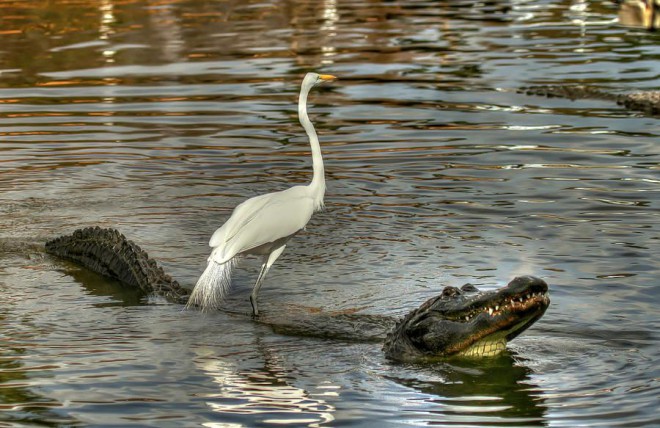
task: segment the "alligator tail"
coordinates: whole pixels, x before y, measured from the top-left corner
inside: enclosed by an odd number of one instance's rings
[[[186,306],[186,310],[194,306],[198,306],[204,311],[210,309],[217,309],[224,300],[231,284],[231,276],[236,263],[236,257],[224,263],[220,264],[210,259],[206,268],[196,284]]]
[[[91,270],[103,275],[117,280],[125,284],[140,288],[146,293],[155,293],[163,296],[169,300],[181,303],[185,303],[190,293],[169,276],[163,270],[145,251],[114,229],[104,229],[97,227],[76,230],[73,234],[62,236],[47,242],[45,246],[48,253],[71,260]]]

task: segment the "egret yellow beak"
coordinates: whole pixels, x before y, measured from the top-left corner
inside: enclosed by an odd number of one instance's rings
[[[322,74],[318,77],[322,80],[328,82],[337,79],[337,77],[332,75],[326,74]]]

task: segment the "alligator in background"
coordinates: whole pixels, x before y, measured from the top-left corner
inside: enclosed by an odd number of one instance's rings
[[[523,87],[518,90],[519,93],[549,97],[556,97],[574,100],[579,99],[595,99],[615,102],[629,110],[638,111],[654,116],[660,116],[660,91],[643,91],[626,94],[615,94],[589,86],[573,85],[544,85],[540,86]]]
[[[460,288],[446,286],[440,295],[430,299],[398,321],[390,317],[349,313],[308,314],[303,311],[289,311],[272,315],[267,312],[256,317],[255,321],[269,325],[278,333],[360,341],[384,341],[383,350],[387,358],[396,361],[422,361],[455,355],[478,357],[496,355],[505,349],[507,343],[528,328],[543,315],[549,304],[548,287],[543,280],[530,276],[514,278],[508,285],[496,290],[483,292],[468,283]],[[115,230],[96,227],[76,230],[73,234],[60,237],[46,243],[46,251],[51,254],[74,261],[93,271],[140,289],[146,294],[154,293],[176,303],[186,303],[191,291],[183,288],[137,245]]]

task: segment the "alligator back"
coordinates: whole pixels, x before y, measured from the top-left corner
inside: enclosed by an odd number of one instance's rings
[[[597,99],[611,101],[615,102],[629,110],[640,111],[646,114],[655,116],[660,115],[660,91],[643,91],[626,94],[616,94],[592,87],[579,85],[545,85],[541,86],[521,87],[518,92],[530,95],[565,98],[570,100],[585,99]]]
[[[523,87],[517,91],[530,95],[535,95],[539,96],[564,98],[573,100],[580,99],[599,99],[613,101],[617,102],[617,96],[595,88],[593,87],[578,85],[541,85],[537,86]]]

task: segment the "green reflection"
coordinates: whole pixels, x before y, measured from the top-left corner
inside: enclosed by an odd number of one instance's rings
[[[542,395],[542,390],[532,379],[533,371],[508,351],[496,357],[480,359],[471,359],[457,358],[438,364],[432,368],[436,375],[440,375],[441,381],[420,380],[413,378],[396,377],[390,379],[423,393],[435,396],[428,401],[438,406],[429,408],[428,412],[442,420],[453,421],[462,420],[477,421],[489,426],[544,426],[548,424],[544,417],[547,411]],[[428,372],[428,367],[411,366],[415,371]]]

